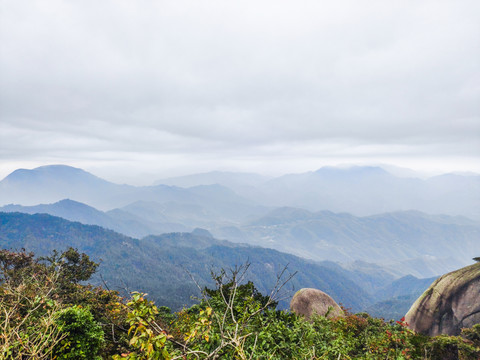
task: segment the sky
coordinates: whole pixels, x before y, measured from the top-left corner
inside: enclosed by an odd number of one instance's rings
[[[390,0],[296,0],[140,1],[114,0],[50,1],[0,0],[0,180],[17,168],[30,168],[51,164],[65,164],[82,168],[111,181],[146,184],[165,177],[216,170],[254,172],[271,175],[314,170],[326,165],[386,163],[429,172],[469,171],[480,172],[480,1],[476,0]]]

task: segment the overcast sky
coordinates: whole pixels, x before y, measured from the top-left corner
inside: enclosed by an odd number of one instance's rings
[[[348,163],[364,164],[387,163],[419,169],[449,171],[480,171],[480,0],[329,1],[195,0],[148,1],[114,0],[46,1],[0,0],[0,179],[15,169],[62,163],[83,168],[107,179],[122,182],[150,183],[157,178],[218,169],[276,174],[314,170],[325,165]]]

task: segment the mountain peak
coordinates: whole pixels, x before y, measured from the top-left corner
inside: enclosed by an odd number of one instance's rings
[[[194,235],[207,238],[212,239],[214,238],[212,234],[207,230],[202,228],[196,228],[190,233],[193,235]]]
[[[111,206],[107,203],[108,199],[114,199],[119,192],[124,189],[121,185],[117,185],[100,178],[84,170],[64,165],[50,165],[38,167],[33,169],[19,169],[13,172],[0,182],[0,198],[3,204],[12,203],[18,203],[24,205],[49,204],[68,198],[77,201],[98,207],[107,208]]]
[[[48,178],[57,177],[70,178],[82,176],[82,177],[99,178],[88,172],[79,168],[58,164],[60,165],[48,165],[39,167],[32,169],[18,169],[9,174],[9,175],[3,180],[7,182],[28,181],[32,179]]]

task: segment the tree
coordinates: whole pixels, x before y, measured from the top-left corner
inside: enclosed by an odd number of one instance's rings
[[[79,253],[76,249],[70,248],[61,254],[55,251],[48,257],[36,259],[33,254],[22,250],[17,252],[0,249],[0,358],[22,359],[26,357],[38,359],[51,358],[54,351],[59,352],[58,345],[61,341],[64,347],[71,342],[71,330],[65,322],[57,321],[65,309],[73,309],[80,316],[82,311],[88,311],[89,315],[83,314],[83,319],[89,319],[103,327],[106,341],[98,349],[103,357],[108,357],[127,349],[127,311],[118,305],[122,301],[117,292],[89,285],[81,285],[80,282],[88,280],[97,268],[98,264],[90,260],[88,255]],[[82,343],[83,340],[76,344],[82,346],[92,342]],[[80,311],[77,307],[85,309]]]
[[[0,250],[0,277],[1,281],[0,288],[0,359],[22,359],[26,358],[39,359],[51,359],[55,346],[66,336],[55,321],[55,313],[62,308],[61,303],[53,297],[58,281],[58,274],[51,274],[47,272],[45,267],[38,263],[34,258],[32,253],[27,253],[23,250],[19,252],[14,252],[6,250]]]
[[[216,289],[202,289],[203,296],[200,303],[178,313],[175,321],[169,327],[161,326],[162,321],[157,317],[159,313],[158,308],[144,297],[147,294],[133,293],[132,299],[127,305],[130,310],[128,317],[131,325],[129,332],[131,336],[130,344],[134,347],[132,351],[125,356],[129,359],[182,359],[186,358],[209,359],[248,359],[257,358],[257,341],[261,340],[266,342],[267,333],[261,331],[276,315],[275,307],[282,288],[291,278],[294,274],[283,280],[286,268],[277,276],[277,282],[271,293],[267,296],[262,295],[251,282],[244,282],[245,275],[250,264],[246,264],[227,271],[223,270],[218,274],[211,273],[217,285]],[[270,336],[269,343],[275,342]],[[122,359],[119,355],[114,359]]]

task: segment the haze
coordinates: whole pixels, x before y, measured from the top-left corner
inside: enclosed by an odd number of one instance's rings
[[[323,166],[343,163],[366,164],[388,163],[429,172],[480,171],[480,70],[480,1],[241,1],[100,1],[4,1],[0,3],[0,179],[16,169],[61,163],[79,167],[116,182],[142,183],[154,175],[158,178],[215,170],[248,171],[274,175],[318,169]]]

